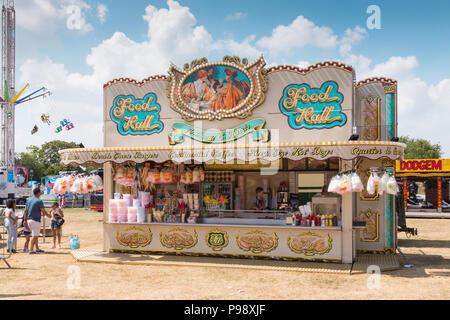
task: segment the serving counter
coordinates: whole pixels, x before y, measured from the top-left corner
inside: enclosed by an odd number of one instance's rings
[[[121,223],[105,223],[105,231],[107,246],[113,252],[164,253],[177,253],[197,255],[230,256],[248,256],[287,259],[329,260],[338,262],[342,260],[342,235],[341,227],[309,227],[282,225],[254,224],[234,224],[225,219],[222,224],[200,223],[195,224],[177,223],[147,223],[143,224]]]

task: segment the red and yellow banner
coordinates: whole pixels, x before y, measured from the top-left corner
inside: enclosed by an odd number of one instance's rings
[[[421,176],[431,176],[435,175],[439,176],[446,175],[445,173],[450,174],[450,159],[407,159],[409,160],[396,161],[396,170],[397,176],[407,176],[415,173]]]

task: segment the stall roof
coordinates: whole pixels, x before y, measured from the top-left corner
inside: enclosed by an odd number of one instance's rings
[[[300,160],[304,158],[311,158],[319,160],[325,160],[331,158],[340,158],[346,160],[361,158],[374,159],[387,158],[393,160],[401,160],[406,145],[402,143],[383,141],[328,141],[330,142],[290,143],[270,143],[250,144],[196,145],[188,146],[184,145],[143,147],[115,147],[66,149],[60,151],[61,163],[65,165],[103,164],[108,162],[117,163],[133,162],[140,163],[151,161],[162,163],[170,160],[177,163],[198,162],[218,162],[229,163],[238,160],[245,162],[258,160],[273,161],[283,158],[294,160]]]

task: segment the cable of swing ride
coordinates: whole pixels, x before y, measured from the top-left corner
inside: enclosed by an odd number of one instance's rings
[[[24,100],[32,96],[42,90],[47,90],[45,89],[47,88],[43,87],[26,96],[22,98],[17,100],[16,103],[17,104],[21,104],[19,103],[26,102]],[[28,99],[27,101],[29,101]]]
[[[23,100],[18,103],[15,104],[19,104],[33,100],[38,98],[41,97],[52,94],[50,92],[46,92],[44,93],[39,95],[28,99],[27,100]]]

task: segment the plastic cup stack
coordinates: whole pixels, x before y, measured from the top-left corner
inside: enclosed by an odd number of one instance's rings
[[[136,223],[137,222],[137,218],[138,208],[136,207],[128,207],[128,222],[132,223]]]
[[[118,221],[119,223],[123,223],[128,221],[128,201],[124,199],[119,199],[118,202]]]
[[[146,221],[146,215],[145,208],[143,207],[139,207],[137,212],[137,222],[140,223],[145,223]]]
[[[118,222],[118,214],[119,210],[118,205],[118,201],[115,199],[110,199],[109,202],[109,222],[113,223]]]

